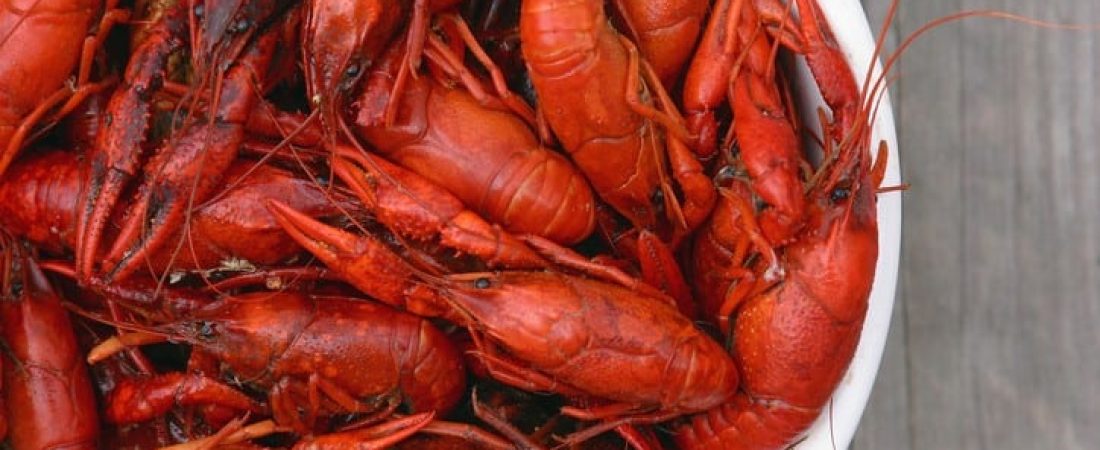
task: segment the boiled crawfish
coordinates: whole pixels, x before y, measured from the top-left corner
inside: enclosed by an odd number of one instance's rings
[[[308,180],[289,171],[270,165],[239,160],[227,170],[226,179],[233,187],[193,211],[187,235],[178,232],[171,240],[184,239],[187,244],[177,257],[169,249],[149,256],[150,268],[156,273],[227,268],[234,260],[253,268],[284,263],[297,255],[302,249],[283,232],[262,202],[268,199],[279,199],[315,217],[332,217],[362,209],[348,201],[347,195],[337,192],[327,193]],[[0,182],[0,223],[9,233],[28,240],[42,248],[57,252],[76,248],[78,209],[89,175],[88,161],[71,152],[40,149],[39,154],[20,160]],[[120,212],[115,218],[123,218]]]
[[[525,0],[522,5],[520,27],[523,54],[544,115],[551,128],[580,169],[585,172],[599,196],[638,228],[661,233],[666,240],[675,243],[699,224],[709,212],[715,199],[713,187],[686,146],[682,123],[658,81],[649,70],[643,70],[635,47],[613,29],[606,18],[602,1],[565,2],[556,0]],[[653,98],[660,100],[662,111],[653,108]],[[679,198],[672,186],[674,179],[683,197]]]
[[[810,194],[808,226],[793,244],[785,248],[780,261],[787,275],[777,285],[743,299],[733,323],[733,353],[744,380],[741,392],[729,403],[694,417],[679,429],[676,441],[684,448],[777,448],[788,444],[816,418],[845,372],[858,343],[874,274],[878,248],[875,200],[877,181],[871,177],[870,152],[863,149],[853,168],[844,170],[839,185],[819,187]]]
[[[84,394],[57,400],[57,387],[89,385],[79,369],[50,380],[19,368],[85,367],[75,359],[74,328],[23,245],[8,245],[3,335],[15,358],[4,358],[2,388],[12,444],[19,446],[68,441],[96,445],[96,414],[112,425],[139,423],[130,445],[254,448],[538,448],[559,440],[587,448],[625,444],[640,450],[674,444],[680,448],[775,448],[790,445],[819,414],[855,352],[877,256],[876,197],[885,157],[872,162],[869,128],[877,87],[861,91],[813,0],[493,0],[464,2],[472,28],[454,13],[461,0],[154,1],[141,25],[128,32],[132,49],[116,55],[105,41],[110,25],[126,15],[113,2],[80,4],[69,31],[45,52],[40,45],[14,46],[32,31],[51,33],[34,8],[0,10],[0,89],[29,81],[9,74],[18,68],[42,70],[40,85],[0,98],[0,226],[50,259],[40,266],[75,278],[64,287],[106,393],[99,408]],[[805,156],[800,116],[775,55],[784,51],[804,56],[828,107],[822,114],[821,163]],[[515,403],[492,398],[491,387],[539,393]],[[33,297],[52,298],[49,311],[20,315]],[[51,334],[32,333],[19,324],[50,317]],[[43,414],[28,397],[65,404]],[[227,264],[252,273],[222,280]],[[78,425],[56,430],[42,426],[74,419]],[[126,446],[127,433],[104,433]]]
[[[458,401],[465,383],[461,359],[448,338],[427,321],[368,301],[342,297],[310,296],[293,292],[249,294],[224,298],[201,308],[178,320],[150,329],[193,344],[195,350],[219,360],[238,377],[267,388],[271,411],[278,422],[305,433],[312,429],[311,419],[326,412],[369,412],[371,403],[392,396],[413,411],[449,411]],[[151,388],[169,395],[124,395],[116,390],[109,408],[118,412],[117,420],[128,419],[136,411],[132,402],[150,402],[139,420],[165,413],[177,400],[173,393],[191,379],[175,377],[131,384],[127,390]],[[305,418],[300,416],[297,404],[311,404]],[[246,406],[231,400],[227,406]],[[205,400],[217,404],[217,399]]]
[[[511,358],[502,358],[485,345],[483,360],[495,377],[517,387],[611,400],[617,404],[593,412],[575,408],[562,411],[583,418],[604,418],[634,415],[638,418],[667,417],[708,408],[726,399],[737,385],[737,375],[724,351],[675,310],[672,301],[649,289],[640,292],[621,285],[564,273],[515,271],[463,274],[418,280],[397,277],[418,276],[413,270],[394,270],[401,262],[377,240],[329,227],[274,201],[270,206],[291,235],[323,261],[365,292],[411,310],[426,311],[448,308],[454,310],[444,315],[468,325],[476,335],[486,334],[495,345],[506,349]],[[632,382],[621,385],[605,383],[607,376],[628,377]]]

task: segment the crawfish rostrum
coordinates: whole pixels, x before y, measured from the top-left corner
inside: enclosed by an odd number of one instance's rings
[[[12,448],[485,448],[781,448],[793,444],[819,414],[850,362],[859,338],[877,258],[876,194],[886,158],[872,160],[869,124],[875,93],[861,92],[814,0],[622,0],[405,0],[152,0],[19,0],[0,10],[0,333],[3,342],[0,433]],[[822,137],[803,132],[778,54],[804,55],[832,114],[822,114]],[[802,152],[815,144],[825,157],[810,159]]]

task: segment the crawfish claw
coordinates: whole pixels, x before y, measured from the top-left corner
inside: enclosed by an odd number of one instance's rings
[[[92,165],[92,177],[93,181],[89,188],[89,193],[85,204],[79,215],[79,228],[82,232],[77,233],[76,259],[75,264],[76,272],[80,281],[88,281],[96,270],[95,266],[97,259],[97,251],[102,239],[102,235],[109,218],[118,202],[121,192],[132,176],[123,171],[110,167],[101,167],[99,158],[94,158]]]
[[[148,176],[137,208],[125,223],[121,232],[107,256],[105,266],[107,281],[124,279],[138,269],[147,256],[161,249],[180,228],[188,226],[186,219],[193,205],[206,200],[217,190],[223,175],[236,157],[238,148],[243,138],[243,129],[231,125],[216,124],[188,128],[176,144],[165,149],[150,161],[153,177]]]
[[[173,372],[144,379],[130,379],[122,380],[109,395],[106,414],[108,421],[118,424],[142,422],[165,414],[175,406],[202,405],[219,405],[234,409],[255,412],[262,412],[264,408],[246,395],[214,379],[197,374]]]
[[[359,242],[361,238],[353,234],[325,224],[276,200],[268,200],[265,204],[276,220],[291,237],[330,267],[339,267],[347,264],[347,260],[362,252],[362,246]]]
[[[435,295],[429,290],[419,289],[414,277],[414,269],[398,255],[379,241],[368,236],[359,236],[322,223],[278,201],[268,200],[267,206],[283,229],[297,242],[354,287],[380,301],[397,308],[414,310],[423,315],[435,316],[442,314],[427,303],[421,303],[417,300],[433,301]],[[407,280],[402,283],[394,283],[393,280]],[[421,294],[427,297],[418,297],[413,293]]]

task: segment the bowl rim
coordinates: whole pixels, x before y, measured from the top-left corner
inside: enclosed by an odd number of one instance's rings
[[[882,359],[894,304],[898,274],[901,238],[901,195],[896,192],[879,194],[877,205],[879,255],[867,312],[859,342],[850,366],[821,414],[794,448],[801,450],[829,450],[849,447],[868,401]],[[875,40],[865,12],[859,0],[833,0],[818,3],[829,24],[844,55],[860,83],[872,62]],[[888,148],[888,160],[883,186],[901,185],[900,159],[892,107],[888,93],[884,92],[876,121],[872,127],[872,143],[886,141]],[[795,78],[800,85],[815,85],[801,58],[797,58]],[[803,89],[803,104],[824,104],[817,89]],[[881,62],[875,58],[875,75],[881,72]]]

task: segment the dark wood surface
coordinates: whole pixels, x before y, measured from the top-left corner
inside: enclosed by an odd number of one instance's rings
[[[905,53],[892,94],[897,116],[903,177],[913,188],[905,193],[900,285],[886,352],[871,398],[852,449],[1100,449],[1100,153],[1097,142],[1100,125],[1100,31],[1064,31],[987,19],[971,19],[935,30]],[[932,19],[965,9],[1000,9],[1048,21],[1100,24],[1100,3],[1096,0],[904,0],[889,35],[892,43]],[[875,28],[882,23],[887,0],[863,0]]]

